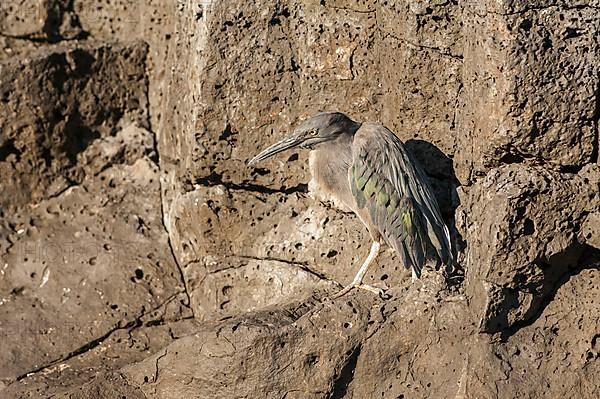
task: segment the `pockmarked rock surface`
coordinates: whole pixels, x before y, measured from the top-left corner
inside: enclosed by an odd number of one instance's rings
[[[0,170],[3,175],[0,198],[0,205],[4,211],[12,211],[29,203],[34,203],[58,194],[71,185],[80,183],[85,175],[80,169],[76,158],[96,139],[114,135],[120,129],[132,123],[147,127],[147,79],[144,64],[148,47],[143,42],[126,44],[88,44],[81,46],[59,45],[32,51],[22,58],[0,61],[0,91],[2,98],[0,102]]]
[[[554,293],[564,278],[580,268],[590,266],[586,257],[587,238],[583,236],[586,232],[581,230],[589,215],[597,213],[600,208],[600,192],[597,184],[591,183],[589,175],[596,181],[600,175],[600,170],[597,166],[577,175],[552,172],[540,167],[507,166],[492,171],[470,190],[470,196],[458,212],[464,213],[466,238],[468,242],[466,292],[476,306],[472,307],[483,331],[499,332],[526,322],[536,316]],[[538,245],[531,245],[532,239]]]
[[[13,0],[0,5],[0,397],[114,398],[233,397],[298,398],[430,398],[599,397],[598,371],[600,235],[599,105],[600,101],[600,2],[543,0],[382,2],[377,0],[271,1],[163,1]],[[394,131],[425,168],[452,234],[457,261],[454,273],[444,273],[431,264],[415,284],[395,254],[384,250],[366,277],[368,283],[389,289],[386,301],[359,291],[335,300],[327,299],[351,279],[370,248],[370,238],[359,220],[312,194],[306,152],[288,152],[252,168],[245,162],[267,145],[289,133],[300,120],[320,110],[342,110],[358,121],[379,121]]]
[[[167,233],[162,229],[159,192],[159,169],[149,156],[153,150],[153,137],[142,128],[131,126],[107,141],[97,140],[86,151],[87,162],[81,168],[89,172],[81,184],[67,189],[57,196],[40,202],[33,208],[13,216],[12,222],[3,225],[0,235],[3,249],[0,288],[0,312],[2,341],[6,350],[2,351],[0,380],[5,382],[20,381],[15,388],[30,384],[29,375],[41,372],[50,375],[57,372],[64,377],[72,372],[70,361],[125,331],[132,330],[143,325],[142,321],[160,320],[160,315],[169,313],[173,320],[189,318],[191,314],[178,268],[170,252]],[[118,365],[139,359],[147,349],[165,344],[165,337],[156,334],[149,342],[133,350],[137,355],[116,353],[111,362]],[[135,342],[145,340],[131,335],[124,341]],[[122,338],[114,341],[112,346],[119,346]],[[121,154],[120,161],[116,161],[116,154]],[[79,359],[83,365],[91,362]],[[131,152],[125,146],[132,146]]]
[[[472,38],[465,41],[464,60],[464,89],[461,96],[462,109],[459,119],[460,129],[456,161],[457,174],[463,183],[505,163],[517,163],[526,160],[535,160],[568,168],[579,168],[598,159],[597,145],[598,93],[598,56],[600,52],[600,16],[595,2],[583,2],[566,6],[562,2],[512,1],[466,2],[464,18],[465,24],[464,33]]]
[[[184,396],[193,398],[253,396],[257,391],[273,397],[288,392],[293,397],[321,397],[332,389],[336,374],[341,373],[347,353],[353,352],[365,333],[368,311],[359,305],[343,303],[339,306],[320,307],[311,309],[304,305],[246,316],[242,319],[233,319],[218,325],[208,324],[193,335],[179,340],[152,359],[124,369],[123,373],[131,380],[140,385],[147,397],[173,397]],[[223,362],[210,362],[213,357],[222,358]],[[280,374],[283,378],[268,378],[275,374]],[[182,358],[179,353],[190,353]],[[158,371],[154,365],[159,362]]]

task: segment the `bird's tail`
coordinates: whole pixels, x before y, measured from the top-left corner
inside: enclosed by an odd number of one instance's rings
[[[448,228],[445,224],[440,225],[436,223],[433,224],[426,218],[426,229],[428,238],[436,254],[442,263],[448,267],[452,267],[453,269],[455,263],[451,248],[450,234]]]
[[[451,251],[449,230],[445,224],[441,226],[433,226],[424,213],[421,212],[417,203],[408,197],[404,197],[400,203],[402,233],[399,238],[387,243],[397,251],[401,256],[403,263],[407,269],[412,269],[416,277],[420,277],[423,268],[429,255],[434,257],[437,255],[443,264],[447,267],[448,273],[451,273],[455,266],[455,261]]]
[[[412,269],[416,276],[420,277],[422,269],[426,261],[426,256],[428,245],[428,238],[426,234],[427,230],[424,224],[424,218],[418,210],[416,203],[408,197],[404,197],[401,202],[401,212],[403,232],[399,238],[394,241],[391,245],[401,256],[404,264],[407,269]]]

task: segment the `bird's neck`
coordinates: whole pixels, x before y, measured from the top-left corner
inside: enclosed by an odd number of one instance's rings
[[[354,137],[354,134],[342,134],[334,140],[324,143],[315,150],[323,153],[322,158],[332,165],[347,170],[352,161],[352,145]]]
[[[311,151],[309,158],[312,179],[309,185],[309,189],[314,192],[323,199],[332,200],[335,206],[347,211],[352,209],[352,199],[348,181],[348,169],[352,162],[352,147],[353,135],[345,134],[329,142],[323,143],[315,149]]]

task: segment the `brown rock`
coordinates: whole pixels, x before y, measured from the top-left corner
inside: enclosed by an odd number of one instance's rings
[[[130,385],[122,375],[115,373],[107,373],[91,383],[85,384],[76,390],[68,393],[69,394],[56,395],[55,398],[74,399],[86,399],[90,398],[103,399],[111,399],[117,397],[132,399],[147,399],[140,389]]]
[[[216,324],[207,324],[195,334],[177,341],[154,357],[123,370],[129,381],[134,382],[150,398],[186,397],[193,398],[211,398],[252,396],[279,397],[287,394],[291,397],[316,398],[324,397],[334,389],[334,382],[358,348],[365,334],[369,311],[359,301],[348,300],[329,305],[294,306],[247,316]]]
[[[0,4],[0,218],[0,397],[120,397],[429,398],[598,397],[597,271],[599,262],[598,81],[599,2],[595,1],[532,0],[383,2],[374,0],[276,1],[127,1],[49,0],[40,3],[40,17],[20,16]],[[309,192],[305,152],[291,152],[249,169],[244,162],[266,145],[288,133],[299,120],[321,109],[339,109],[362,121],[380,121],[396,132],[427,170],[448,222],[457,221],[458,274],[448,282],[431,266],[414,285],[395,255],[385,251],[367,277],[367,282],[389,288],[392,298],[385,301],[358,291],[334,302],[324,298],[352,279],[371,242],[356,217],[335,210]],[[102,242],[96,254],[88,242]]]
[[[0,379],[10,381],[32,372],[52,366],[84,350],[90,342],[101,340],[115,330],[128,327],[143,315],[161,306],[183,290],[179,278],[179,271],[171,256],[166,235],[162,229],[158,191],[158,168],[148,158],[140,158],[135,164],[111,167],[79,186],[71,188],[54,198],[42,202],[15,226],[15,231],[2,230],[3,242],[8,242],[7,252],[2,258],[2,278],[0,282],[0,312],[2,341],[7,349],[0,354]]]
[[[36,51],[24,57],[2,61],[0,83],[0,167],[3,176],[0,206],[6,210],[11,210],[50,197],[67,188],[69,184],[80,183],[84,177],[77,165],[77,157],[96,139],[113,135],[121,128],[135,122],[145,127],[147,118],[147,85],[145,67],[146,46],[142,43],[126,44],[104,44],[56,47]]]
[[[170,213],[166,216],[167,224],[173,226],[171,233],[174,250],[177,254],[192,301],[196,317],[203,319],[229,315],[236,311],[257,309],[277,303],[284,303],[310,295],[316,290],[331,289],[337,286],[334,281],[346,284],[351,281],[368,251],[371,242],[366,230],[355,217],[326,207],[300,193],[294,192],[287,194],[280,192],[262,193],[245,186],[229,189],[221,185],[199,188],[176,199]],[[385,286],[392,286],[401,281],[407,282],[407,273],[394,254],[383,251],[377,263],[370,271],[366,280]]]
[[[10,36],[22,36],[31,35],[37,33],[41,34],[48,16],[46,5],[36,0],[12,0],[3,3],[0,7],[0,34]]]
[[[584,250],[584,244],[578,240],[580,230],[588,212],[599,209],[600,201],[597,191],[582,176],[557,173],[537,167],[510,166],[492,170],[483,180],[473,187],[460,212],[465,212],[466,225],[462,227],[468,244],[466,269],[467,273],[466,288],[482,330],[496,332],[529,320],[536,314],[554,291],[557,283],[581,265],[580,261]]]
[[[505,379],[498,382],[499,397],[523,397],[540,395],[546,397],[574,396],[588,398],[597,397],[600,393],[597,374],[600,370],[598,341],[600,325],[597,315],[591,311],[600,300],[600,271],[596,269],[588,269],[571,276],[558,290],[552,301],[532,324],[515,333],[505,345],[501,345],[498,351],[498,356],[504,364],[510,364],[510,371]]]
[[[598,137],[595,122],[598,98],[598,68],[600,17],[594,5],[583,3],[579,6],[561,7],[548,2],[502,2],[489,1],[485,2],[468,2],[465,11],[464,89],[461,96],[462,111],[459,115],[460,132],[458,136],[457,172],[462,182],[467,182],[504,163],[512,163],[531,158],[564,166],[580,168],[594,160],[594,137]],[[472,174],[467,173],[472,168]]]

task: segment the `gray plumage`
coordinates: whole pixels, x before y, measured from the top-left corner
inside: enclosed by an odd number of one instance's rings
[[[385,242],[401,256],[406,267],[412,267],[418,277],[425,262],[429,245],[436,250],[438,257],[446,264],[451,260],[450,239],[449,232],[443,220],[436,200],[424,171],[406,150],[403,144],[390,130],[379,124],[365,123],[355,133],[352,147],[353,164],[348,173],[351,187],[359,209],[364,208],[368,209],[370,218]]]
[[[450,264],[452,260],[450,237],[448,229],[443,220],[436,200],[424,171],[407,151],[403,144],[392,132],[382,125],[373,123],[357,123],[341,112],[318,113],[301,124],[293,134],[263,151],[248,163],[253,164],[289,148],[300,147],[311,149],[310,168],[314,181],[321,192],[331,197],[334,201],[354,211],[366,226],[375,242],[382,240],[400,255],[405,266],[413,269],[413,274],[419,277],[426,260],[429,249],[433,249],[444,264]]]

